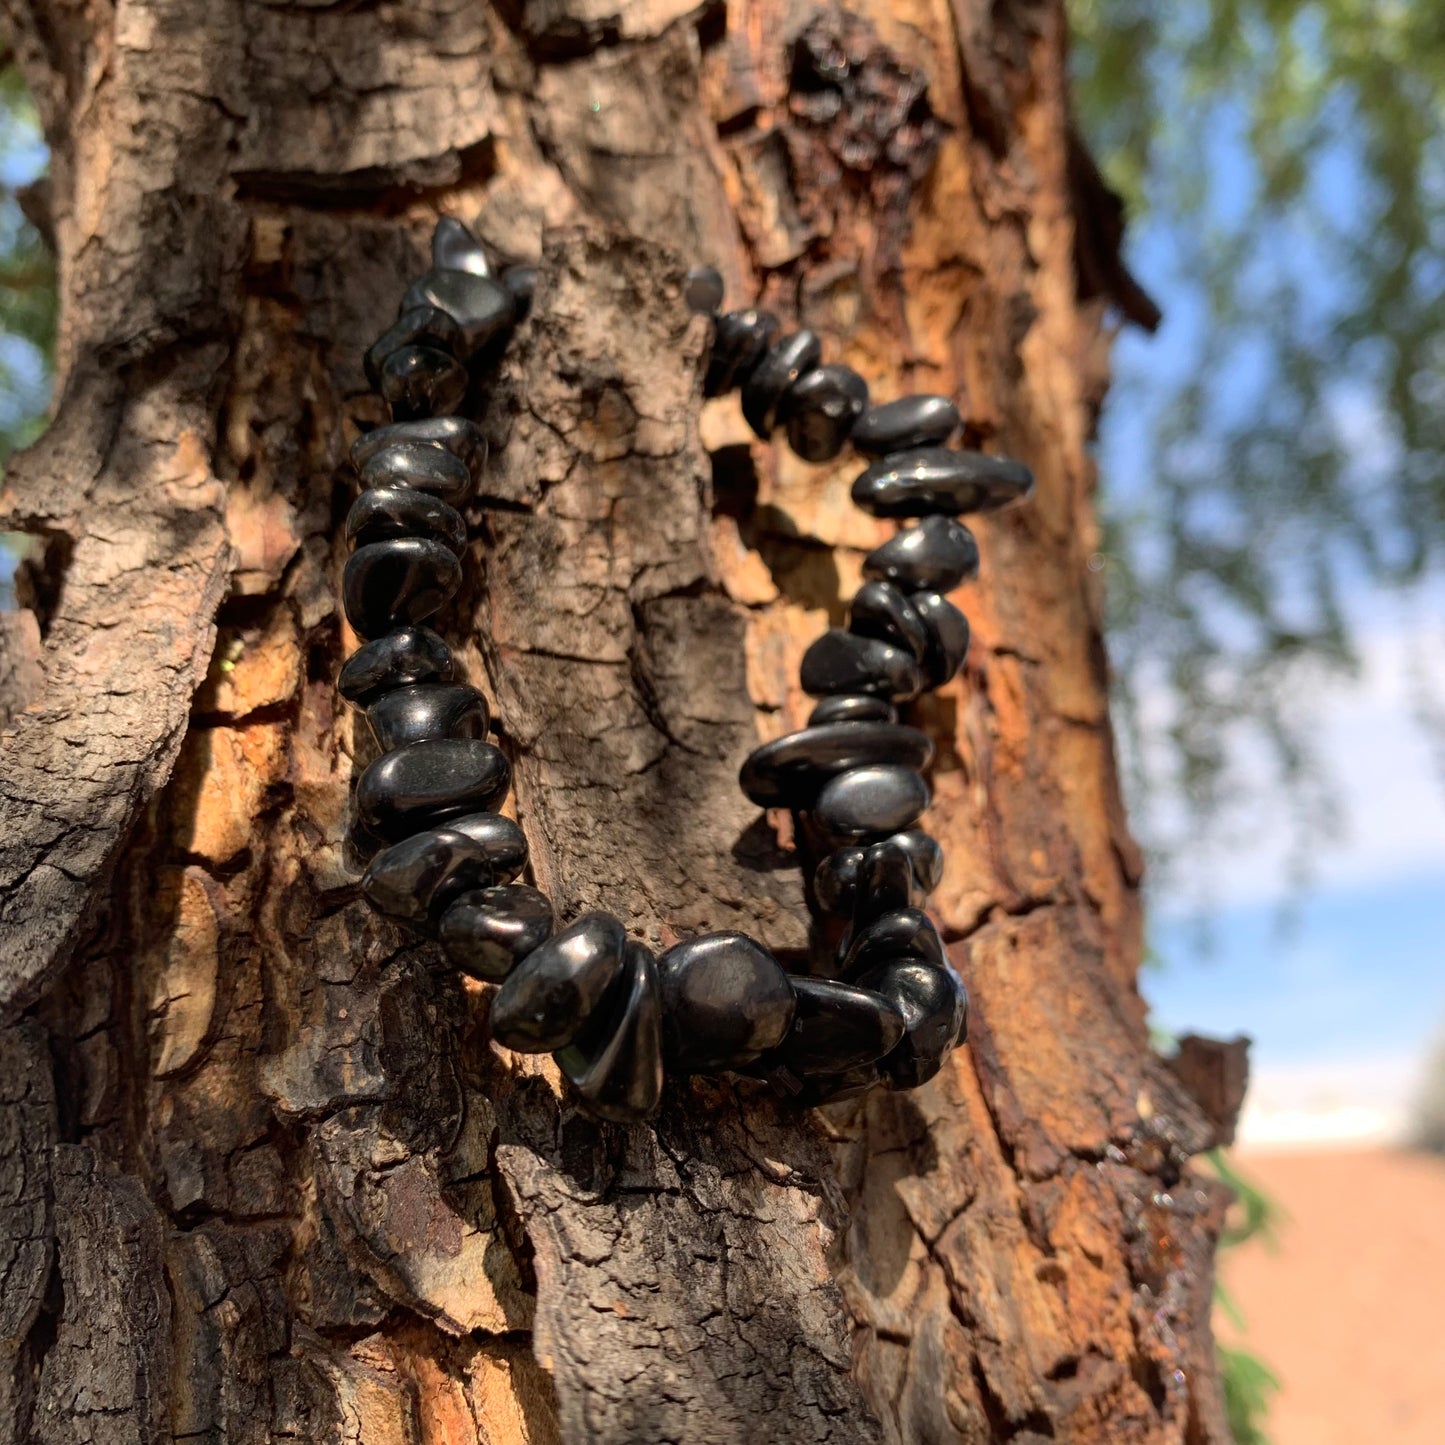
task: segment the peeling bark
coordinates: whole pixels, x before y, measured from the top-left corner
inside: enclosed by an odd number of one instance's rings
[[[1105,304],[1147,315],[1117,256],[1118,218],[1069,128],[1061,5],[859,0],[856,14],[771,0],[243,6],[233,0],[4,1],[9,35],[38,99],[54,155],[53,227],[61,274],[60,384],[52,427],[4,476],[0,525],[41,539],[33,613],[0,633],[0,1440],[568,1443],[572,1441],[1227,1441],[1208,1331],[1213,1251],[1225,1198],[1187,1165],[1227,1130],[1239,1057],[1214,1081],[1152,1055],[1137,990],[1139,861],[1117,795],[1091,557],[1098,537],[1086,445],[1106,381]],[[850,507],[848,463],[818,469],[750,439],[734,401],[700,402],[705,329],[680,300],[686,261],[715,258],[730,288],[814,327],[886,397],[924,387],[959,396],[971,439],[1028,458],[1040,481],[1030,508],[980,525],[986,571],[961,597],[976,632],[967,674],[914,710],[940,744],[929,823],[949,853],[935,912],[974,1002],[972,1042],[929,1087],[798,1115],[749,1082],[672,1084],[653,1128],[597,1127],[575,1111],[549,1061],[506,1054],[487,1038],[487,993],[360,905],[343,843],[348,783],[372,747],[332,689],[349,637],[336,609],[349,439],[382,416],[359,365],[445,212],[472,219],[498,257],[542,264],[535,314],[474,406],[495,452],[475,508],[467,590],[441,622],[494,705],[537,878],[564,913],[602,904],[655,946],[706,928],[744,927],[802,965],[810,945],[790,838],[741,799],[735,769],[752,746],[802,723],[798,658],[856,587],[862,554],[892,530]]]

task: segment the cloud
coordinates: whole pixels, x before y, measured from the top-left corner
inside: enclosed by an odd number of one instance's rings
[[[1331,836],[1322,830],[1309,849],[1309,892],[1357,889],[1404,876],[1445,872],[1445,779],[1439,767],[1441,741],[1420,718],[1421,690],[1445,649],[1445,586],[1427,587],[1408,597],[1387,595],[1363,585],[1350,591],[1361,667],[1357,678],[1302,677],[1303,703],[1315,721],[1309,738],[1337,808],[1338,828]],[[1290,866],[1298,846],[1297,821],[1291,800],[1274,776],[1268,759],[1259,743],[1233,739],[1231,763],[1240,784],[1223,846],[1184,857],[1167,892],[1161,890],[1150,899],[1157,914],[1175,916],[1195,911],[1202,903],[1221,908],[1287,901],[1298,891]],[[1158,806],[1167,834],[1178,837],[1185,823],[1181,809],[1167,800]],[[1163,697],[1145,702],[1152,710],[1169,706]]]

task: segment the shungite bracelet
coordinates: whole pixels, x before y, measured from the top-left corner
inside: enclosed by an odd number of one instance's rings
[[[493,365],[530,305],[536,270],[513,266],[495,277],[482,247],[459,221],[443,217],[433,235],[433,268],[407,288],[398,319],[366,353],[366,373],[395,420],[361,435],[350,452],[361,488],[346,520],[345,615],[364,643],[343,665],[337,686],[366,716],[382,752],[355,780],[351,842],[369,858],[360,889],[375,910],[437,936],[448,960],[472,977],[500,985],[491,1004],[492,1037],[513,1051],[550,1052],[591,1114],[634,1123],[657,1109],[665,1074],[743,1073],[768,1078],[779,1092],[811,1106],[873,1088],[913,1089],[931,1078],[966,1032],[967,995],[922,904],[942,878],[941,848],[915,824],[927,805],[931,740],[899,720],[896,705],[949,681],[965,660],[969,623],[944,595],[978,570],[978,546],[956,515],[997,508],[1028,495],[1033,477],[1021,464],[945,445],[961,427],[958,408],[945,396],[911,396],[870,408],[867,382],[848,366],[823,364],[820,339],[805,329],[783,335],[776,317],[757,308],[718,313],[724,286],[710,266],[688,272],[686,301],[715,320],[704,390],[711,397],[739,388],[744,416],[761,438],[783,427],[792,448],[810,462],[831,460],[849,442],[871,462],[852,485],[853,501],[874,516],[922,519],[868,554],[847,629],[831,629],[809,647],[800,668],[803,690],[819,699],[804,729],[758,747],[741,767],[741,789],[759,807],[790,809],[815,927],[833,955],[832,977],[791,974],[759,943],[736,931],[686,939],[656,957],[608,913],[586,913],[559,930],[547,897],[517,880],[528,863],[525,835],[496,809],[510,788],[510,762],[488,738],[489,708],[483,694],[459,679],[449,646],[424,623],[457,592],[468,531],[462,513],[487,457],[478,427],[459,414],[477,371]]]

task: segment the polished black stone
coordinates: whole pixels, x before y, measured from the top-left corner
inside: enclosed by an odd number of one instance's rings
[[[483,981],[498,983],[506,978],[514,966],[548,940],[553,926],[553,912],[547,896],[527,885],[513,884],[468,891],[455,898],[440,920],[439,934],[446,956],[467,974]]]
[[[664,1077],[661,1044],[661,1009],[657,971],[653,955],[642,943],[629,942],[623,972],[604,1002],[572,1042],[556,1051],[555,1060],[591,1114],[612,1122],[628,1124],[644,1121],[655,1111],[660,1100]]]
[[[920,447],[941,445],[953,435],[961,421],[957,406],[949,399],[940,395],[918,394],[872,407],[856,425],[852,438],[854,447],[865,456],[877,457]]]
[[[698,314],[713,315],[718,311],[724,296],[724,284],[722,276],[715,267],[705,265],[691,267],[686,274],[684,286],[684,298],[689,309]]]
[[[935,515],[924,518],[917,526],[906,528],[864,558],[863,573],[865,577],[891,582],[908,592],[923,590],[947,592],[978,573],[980,558],[977,542],[970,531],[952,517]]]
[[[493,745],[483,740],[442,738],[416,742],[382,756],[365,768],[356,785],[355,802],[357,816],[363,825],[381,837],[394,842],[421,829],[436,826],[452,818],[487,810],[504,796],[510,781],[510,767],[505,756]]]
[[[347,618],[358,635],[371,640],[402,624],[419,622],[436,611],[456,592],[461,582],[461,568],[456,555],[440,542],[420,538],[404,538],[361,546],[348,559],[343,574],[343,604]]]
[[[804,373],[785,393],[780,408],[780,418],[785,425],[789,444],[795,453],[807,461],[820,463],[837,456],[847,441],[856,422],[868,405],[868,386],[863,377],[846,365],[830,364],[818,366]]]
[[[917,729],[887,722],[841,722],[812,726],[758,747],[746,760],[739,773],[739,785],[750,800],[763,807],[808,807],[830,777],[868,763],[890,763],[916,769],[928,767],[935,750],[928,735]]]
[[[813,707],[808,720],[809,727],[827,723],[849,721],[876,721],[897,722],[898,711],[884,699],[866,695],[838,694],[824,697]]]
[[[658,960],[663,1002],[664,1054],[669,1069],[682,1073],[704,1073],[743,1066],[782,1041],[789,1031],[794,1009],[794,996],[786,973],[767,950],[740,932],[720,932],[689,939],[668,949]]]
[[[934,514],[954,515],[998,509],[1026,497],[1034,485],[1031,471],[1019,462],[973,452],[927,447],[894,453],[875,462],[856,479],[850,492],[855,505],[879,517],[916,517]]]
[[[888,913],[907,909],[913,901],[915,884],[909,852],[894,839],[886,839],[867,846],[857,872],[857,883],[853,893],[852,910],[852,929],[855,936],[859,934],[878,918]]]
[[[368,382],[376,389],[381,389],[384,362],[394,353],[413,345],[427,346],[455,357],[463,351],[463,340],[460,326],[450,315],[434,307],[417,307],[405,313],[368,349],[364,359],[364,367]]]
[[[801,1081],[801,1087],[790,1095],[790,1102],[800,1107],[815,1107],[859,1097],[884,1081],[878,1063],[871,1063],[840,1074],[818,1074]]]
[[[875,639],[860,637],[840,629],[830,629],[807,648],[801,663],[800,678],[804,691],[815,696],[845,693],[904,699],[914,697],[922,686],[922,675],[912,655],[906,651]]]
[[[928,632],[929,641],[922,663],[926,687],[930,690],[940,687],[955,675],[966,659],[970,638],[970,629],[966,616],[954,605],[936,592],[919,592],[912,597],[912,601]]]
[[[861,845],[850,845],[834,851],[823,858],[815,868],[812,881],[813,898],[820,909],[827,913],[846,915],[851,912],[854,894],[866,851]]]
[[[402,304],[403,311],[422,305],[432,305],[452,315],[461,325],[466,356],[471,356],[489,344],[505,337],[515,324],[516,307],[510,291],[493,279],[461,271],[433,269],[416,280],[407,291]]]
[[[781,1067],[800,1077],[816,1074],[839,1074],[874,1062],[889,1054],[902,1037],[906,1021],[897,1006],[883,995],[834,981],[808,977],[794,977],[790,980],[797,1000],[792,1027],[784,1042],[761,1058],[753,1070],[764,1072]]]
[[[506,1047],[523,1052],[549,1052],[568,1045],[597,1008],[621,971],[628,940],[622,923],[604,912],[585,914],[531,953],[513,970],[493,1000],[491,1018],[492,1036]]]
[[[767,351],[779,329],[779,320],[771,313],[754,307],[725,313],[717,319],[704,385],[704,395],[709,396],[722,395],[745,382]]]
[[[904,885],[889,886],[888,895],[898,909],[908,907],[915,893],[920,899],[935,890],[942,878],[943,852],[938,842],[920,828],[897,833],[882,841],[889,845],[888,856],[893,859],[893,877],[904,876]],[[856,890],[869,850],[861,845],[853,844],[835,850],[818,863],[813,876],[813,900],[822,911],[847,917],[853,910]],[[897,858],[897,849],[905,855],[911,876],[911,888]]]
[[[359,471],[362,489],[380,486],[404,486],[436,496],[453,507],[460,507],[471,494],[473,482],[471,473],[462,460],[438,446],[423,442],[398,442],[372,453]]]
[[[410,743],[433,738],[485,738],[489,723],[489,711],[485,697],[474,688],[462,683],[426,683],[391,690],[382,695],[368,708],[368,720],[382,751],[390,751]]]
[[[491,267],[480,243],[465,224],[455,217],[443,216],[438,221],[433,233],[431,249],[433,266],[439,270],[459,271],[482,277],[491,277]]]
[[[777,422],[783,397],[802,375],[818,365],[822,354],[821,339],[810,330],[803,329],[783,337],[770,347],[742,385],[741,398],[743,415],[756,434],[763,439],[769,438]]]
[[[872,764],[840,774],[829,781],[820,791],[811,811],[818,823],[832,836],[838,838],[859,838],[899,831],[913,823],[929,803],[929,790],[923,779],[910,767]]]
[[[908,855],[913,875],[919,890],[924,895],[932,893],[942,880],[944,861],[943,851],[937,840],[921,829],[915,828],[899,832],[887,841],[903,849]]]
[[[390,354],[383,364],[379,391],[391,409],[395,419],[402,421],[451,413],[459,408],[466,395],[468,377],[465,368],[447,353],[428,346],[407,346]]]
[[[359,436],[351,447],[351,459],[358,472],[363,472],[377,453],[401,443],[426,446],[444,450],[462,462],[475,482],[480,476],[487,457],[487,444],[476,424],[465,417],[447,416],[392,423],[374,429]]]
[[[364,707],[390,688],[426,681],[450,681],[454,674],[454,662],[449,648],[439,635],[424,625],[397,629],[363,645],[345,662],[338,679],[338,691],[351,702]]]
[[[890,1088],[901,1090],[917,1088],[938,1073],[946,1056],[966,1036],[968,999],[962,981],[950,966],[937,964],[918,958],[898,958],[864,974],[859,985],[879,992],[898,1008],[906,1021],[903,1039],[879,1064]]]
[[[362,491],[350,509],[346,521],[346,538],[349,543],[360,546],[407,536],[427,537],[443,543],[459,557],[466,546],[466,526],[461,514],[437,496],[400,485],[369,488]]]
[[[850,605],[849,631],[856,635],[875,639],[909,651],[916,660],[921,660],[928,645],[929,635],[921,619],[903,591],[889,582],[867,581],[859,588]]]
[[[516,310],[516,319],[519,324],[530,316],[538,277],[538,268],[530,265],[515,265],[506,268],[501,274],[500,281],[512,296]]]
[[[883,914],[858,933],[849,936],[841,959],[840,976],[851,981],[871,969],[905,955],[917,956],[940,966],[948,964],[941,938],[930,919],[921,909],[910,907]]]
[[[438,916],[456,896],[490,882],[491,870],[484,848],[461,832],[444,826],[419,832],[375,853],[363,877],[361,889],[368,902],[381,913],[415,922]]]
[[[490,872],[483,881],[486,887],[508,883],[518,876],[527,863],[528,848],[525,836],[514,819],[492,812],[482,811],[448,819],[445,826],[468,837],[482,849]]]

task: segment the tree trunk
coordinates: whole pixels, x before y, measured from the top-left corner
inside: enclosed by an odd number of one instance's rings
[[[0,525],[43,540],[26,582],[40,655],[0,666],[15,696],[0,769],[0,1442],[319,1442],[1226,1441],[1208,1321],[1222,1190],[1185,1171],[1216,1126],[1150,1050],[1139,995],[1139,862],[1121,813],[1105,697],[1088,439],[1106,375],[1105,291],[1129,309],[1113,207],[1069,129],[1062,5],[1049,0],[857,0],[857,14],[771,1],[547,0],[244,4],[234,0],[4,0],[13,45],[39,101],[52,151],[61,317],[54,424],[5,476]],[[934,910],[973,1001],[971,1042],[927,1088],[799,1113],[746,1081],[673,1083],[653,1128],[600,1127],[576,1112],[549,1060],[507,1055],[487,1039],[487,993],[363,907],[342,844],[349,781],[370,745],[332,686],[349,639],[336,608],[350,438],[382,415],[360,372],[443,212],[463,215],[504,260],[541,259],[538,305],[477,412],[495,448],[473,521],[469,589],[441,622],[494,704],[538,881],[563,913],[604,905],[655,946],[703,929],[739,926],[800,957],[809,938],[790,841],[743,801],[735,771],[753,745],[802,723],[798,658],[858,585],[861,554],[892,530],[848,505],[849,463],[817,469],[749,438],[734,404],[699,400],[707,326],[680,299],[686,261],[716,259],[735,305],[757,298],[813,327],[885,397],[915,388],[959,396],[973,440],[1028,459],[1040,482],[1031,506],[980,526],[985,575],[962,594],[976,637],[966,674],[915,709],[940,744],[929,823],[949,856]]]

